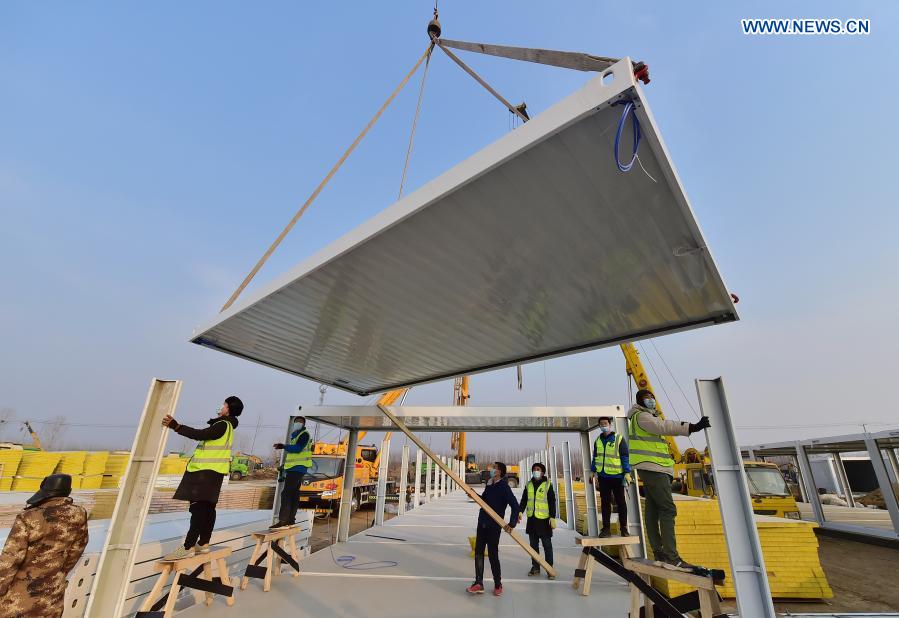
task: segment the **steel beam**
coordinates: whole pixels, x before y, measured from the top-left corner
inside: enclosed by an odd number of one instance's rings
[[[346,542],[349,536],[350,522],[352,511],[352,503],[354,487],[355,471],[355,456],[358,445],[358,430],[354,429],[349,431],[347,447],[346,448],[343,481],[342,491],[338,519],[338,531],[337,542]]]
[[[563,482],[565,483],[566,495],[566,524],[570,530],[576,530],[576,516],[574,494],[573,489],[572,466],[571,462],[570,445],[567,440],[563,442],[562,452],[563,460]]]
[[[812,509],[813,516],[818,524],[823,526],[826,521],[808,456],[802,443],[795,442],[796,456],[799,466],[801,481],[805,489],[805,495]]]
[[[589,458],[591,451],[590,437],[588,432],[580,432],[581,446],[582,478],[584,482],[586,505],[587,531],[589,536],[594,537],[598,535],[598,528],[597,509],[595,489],[589,478],[591,473]]]
[[[872,465],[888,511],[896,534],[899,535],[899,503],[891,485],[890,478],[884,463],[879,447],[873,437],[869,434],[865,434],[865,442]]]
[[[719,508],[721,514],[738,609],[741,616],[757,618],[776,618],[761,545],[755,523],[751,497],[748,488],[743,463],[726,400],[723,381],[720,377],[713,380],[696,380],[696,386],[702,414],[710,418],[711,427],[705,431],[712,462]]]
[[[408,445],[404,445],[402,451],[400,478],[398,493],[398,498],[397,515],[403,515],[406,511],[406,500],[408,485],[408,469],[410,454],[410,450]]]
[[[128,583],[137,551],[139,547],[159,468],[169,431],[161,425],[165,415],[174,415],[182,385],[182,381],[154,379],[151,383],[132,446],[131,453],[116,501],[105,542],[99,560],[85,613],[89,618],[103,618],[122,615]]]
[[[896,449],[888,448],[886,451],[892,472],[893,478],[893,482],[899,483],[899,460],[897,460]]]
[[[849,481],[840,453],[835,451],[836,452],[831,453],[839,482],[843,491],[843,495],[851,508],[856,506],[855,500],[852,494],[852,490]]]

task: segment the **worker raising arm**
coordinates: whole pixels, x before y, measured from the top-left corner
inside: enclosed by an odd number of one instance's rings
[[[243,403],[237,396],[230,396],[225,400],[216,417],[209,420],[207,428],[197,429],[179,423],[169,414],[163,419],[162,424],[180,435],[199,441],[179,485],[172,498],[190,502],[190,525],[183,545],[164,557],[164,560],[176,560],[192,556],[198,549],[200,553],[208,552],[216,517],[215,509],[225,475],[229,475],[234,431],[238,424],[237,417],[242,413]]]
[[[277,443],[272,446],[276,449],[285,451],[284,466],[285,478],[281,496],[281,500],[278,520],[269,528],[278,529],[295,525],[295,517],[300,505],[300,488],[304,476],[312,466],[312,441],[309,433],[305,426],[306,420],[303,416],[295,417],[294,426],[288,444]]]
[[[645,514],[646,534],[656,560],[686,570],[696,568],[679,557],[677,550],[675,532],[676,507],[673,500],[671,484],[674,476],[674,462],[667,443],[663,436],[686,436],[709,427],[709,418],[704,416],[696,424],[662,419],[657,411],[653,392],[642,388],[636,395],[636,404],[628,412],[630,464],[643,482],[645,501]]]

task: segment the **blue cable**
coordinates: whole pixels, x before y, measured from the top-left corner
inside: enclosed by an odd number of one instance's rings
[[[632,101],[618,102],[613,105],[623,104],[624,108],[618,124],[614,145],[614,154],[616,164],[620,172],[629,172],[632,168],[637,159],[637,154],[641,138],[641,134],[639,122],[635,112],[635,107]],[[629,114],[631,114],[633,133],[633,151],[631,161],[625,165],[621,163],[619,155],[620,142],[621,136]]]

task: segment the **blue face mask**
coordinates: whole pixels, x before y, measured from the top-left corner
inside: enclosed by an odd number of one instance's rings
[[[652,398],[648,398],[644,400],[644,407],[645,407],[649,409],[655,409],[656,405],[656,400]]]
[[[610,433],[612,429],[611,426],[601,426],[600,429],[602,432],[602,433],[606,434]]]
[[[499,471],[495,468],[492,468],[490,472],[490,474],[491,478],[495,478],[497,476],[498,472]]]
[[[543,473],[539,470],[536,470],[532,472],[532,475],[535,480],[539,480],[541,478],[542,474]]]

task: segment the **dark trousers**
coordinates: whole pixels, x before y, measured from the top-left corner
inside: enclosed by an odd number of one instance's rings
[[[483,584],[484,566],[484,552],[486,547],[495,587],[501,585],[501,569],[498,554],[499,541],[502,532],[502,528],[496,527],[484,528],[479,526],[476,533],[475,554],[475,583]]]
[[[189,510],[191,514],[189,529],[185,538],[184,547],[189,549],[198,544],[205,545],[209,544],[214,527],[216,518],[215,504],[210,502],[201,501],[190,503]]]
[[[599,488],[601,503],[602,529],[610,529],[612,502],[613,495],[619,517],[619,523],[622,531],[627,531],[627,506],[625,498],[625,493],[622,478],[616,478],[606,477],[599,475]]]
[[[552,536],[542,536],[532,533],[528,533],[531,548],[539,554],[539,546],[541,539],[543,546],[545,559],[548,564],[553,565],[553,557]],[[539,570],[540,566],[538,562],[532,558],[532,567]]]
[[[280,523],[291,524],[295,523],[296,514],[299,508],[300,502],[300,488],[305,472],[295,472],[287,471],[285,480],[281,495],[281,500],[278,520]]]
[[[638,474],[643,483],[643,487],[645,499],[645,514],[644,518],[646,534],[651,548],[656,559],[668,558],[673,559],[679,556],[676,544],[675,527],[675,520],[677,512],[673,499],[671,485],[672,478],[667,473],[640,470]]]

